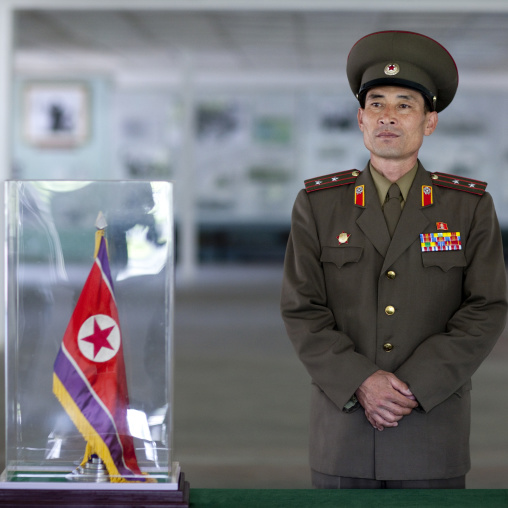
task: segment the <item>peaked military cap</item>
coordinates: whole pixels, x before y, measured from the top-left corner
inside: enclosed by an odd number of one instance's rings
[[[347,62],[347,74],[351,89],[357,98],[362,102],[364,94],[371,88],[378,86],[399,86],[418,90],[428,101],[432,110],[441,111],[449,105],[455,95],[458,84],[458,73],[456,65],[452,57],[444,47],[434,40],[422,34],[403,31],[383,31],[368,35],[359,40],[350,51]]]

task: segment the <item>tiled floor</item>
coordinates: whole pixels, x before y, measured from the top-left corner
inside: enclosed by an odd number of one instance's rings
[[[297,359],[288,340],[279,313],[281,266],[251,267],[208,267],[201,269],[195,284],[184,286],[176,284],[175,333],[175,380],[174,459],[179,461],[192,487],[235,488],[310,488],[307,461],[307,434],[309,378]],[[473,420],[471,440],[473,467],[468,477],[468,488],[508,488],[508,337],[506,332],[473,379]]]

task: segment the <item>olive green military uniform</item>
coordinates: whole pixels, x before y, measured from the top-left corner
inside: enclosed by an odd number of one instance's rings
[[[461,177],[427,172],[419,162],[408,192],[405,188],[404,205],[393,236],[389,234],[376,185],[369,170],[344,172],[309,180],[296,199],[285,261],[281,308],[288,335],[312,380],[310,436],[310,465],[313,470],[326,475],[383,480],[425,480],[463,477],[470,467],[469,446],[471,377],[486,357],[504,328],[507,311],[505,269],[500,231],[492,199],[482,182]],[[353,47],[348,58],[347,70],[350,87],[362,106],[366,92],[372,87],[395,86],[419,90],[431,111],[443,111],[453,99],[459,80],[454,60],[440,44],[421,34],[391,31],[375,33],[361,39]],[[394,426],[375,431],[353,396],[360,385],[377,370],[390,372],[407,384],[420,405]]]
[[[374,183],[367,168],[356,179],[349,172],[310,182],[308,192],[302,190],[295,203],[285,263],[282,296],[282,313],[288,333],[299,356],[312,378],[310,441],[311,469],[331,475],[388,480],[413,480],[457,477],[466,473],[470,468],[469,448],[471,376],[491,350],[504,327],[507,305],[505,297],[505,271],[500,232],[491,196],[482,190],[479,182],[452,177],[435,180],[420,164],[394,235],[390,238]],[[420,408],[401,420],[398,427],[375,431],[361,409],[348,413],[344,408],[362,382],[379,369],[392,372],[408,385],[420,404]],[[422,251],[421,234],[441,232],[460,233],[460,250]],[[358,204],[357,191],[363,191],[364,204]],[[425,193],[426,187],[433,192],[430,200]]]

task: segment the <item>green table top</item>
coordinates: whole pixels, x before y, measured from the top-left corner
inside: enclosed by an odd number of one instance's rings
[[[264,490],[224,489],[196,489],[190,488],[190,508],[333,508],[466,508],[508,508],[508,490],[370,490],[286,490],[268,489]]]

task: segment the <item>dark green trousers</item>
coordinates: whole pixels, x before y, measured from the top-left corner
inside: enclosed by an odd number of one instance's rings
[[[314,488],[325,489],[465,489],[465,476],[447,479],[419,480],[387,480],[389,481],[380,480],[334,476],[329,475],[312,470],[311,472],[312,484]]]

